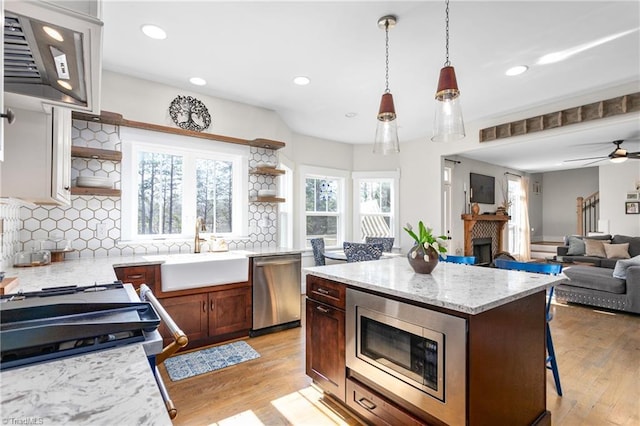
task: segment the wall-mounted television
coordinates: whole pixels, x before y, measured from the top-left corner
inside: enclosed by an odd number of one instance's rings
[[[470,203],[489,204],[495,204],[495,178],[492,176],[488,176],[474,173],[470,173]]]

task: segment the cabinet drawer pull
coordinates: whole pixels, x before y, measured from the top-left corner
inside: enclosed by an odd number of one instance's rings
[[[206,313],[206,301],[203,301],[202,304],[203,313]]]
[[[214,309],[214,302],[212,299],[210,302],[210,310],[213,311]]]
[[[134,275],[128,275],[127,278],[130,279],[137,279],[144,278],[144,275],[142,274],[138,274]]]
[[[317,306],[316,309],[321,312],[326,314],[330,312],[330,310],[320,306]]]
[[[317,288],[317,292],[322,294],[329,295],[330,293],[329,291],[322,288]]]
[[[368,410],[374,410],[377,406],[376,404],[369,400],[363,397],[356,401],[359,405]]]

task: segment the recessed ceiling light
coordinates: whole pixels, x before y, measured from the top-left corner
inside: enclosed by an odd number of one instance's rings
[[[203,79],[198,77],[193,77],[189,79],[190,83],[198,86],[202,86],[206,85],[206,80]]]
[[[310,79],[308,77],[304,76],[298,76],[293,79],[294,84],[302,86],[307,85],[310,83]]]
[[[57,80],[58,85],[59,85],[64,88],[68,90],[72,90],[73,89],[71,85],[67,82],[62,80]]]
[[[348,118],[353,118],[357,116],[357,113],[355,112],[349,112],[345,114],[345,117]]]
[[[149,37],[153,39],[161,40],[167,38],[167,35],[165,31],[161,28],[155,25],[147,24],[141,27],[142,32]]]
[[[528,66],[523,65],[519,65],[508,69],[505,73],[505,75],[510,76],[516,76],[522,74],[528,70]]]
[[[44,32],[52,38],[60,42],[63,42],[64,40],[61,34],[56,30],[48,26],[43,26],[42,28]]]

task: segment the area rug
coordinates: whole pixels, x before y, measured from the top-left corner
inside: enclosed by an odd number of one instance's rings
[[[238,341],[227,344],[208,348],[169,358],[163,362],[171,380],[176,381],[190,377],[203,374],[254,359],[259,358],[260,354],[244,341]]]

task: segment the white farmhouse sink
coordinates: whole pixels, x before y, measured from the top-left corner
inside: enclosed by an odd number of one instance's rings
[[[231,252],[187,254],[180,254],[163,256],[165,262],[161,264],[161,283],[162,291],[172,291],[247,281],[249,260],[245,251],[233,251]]]

